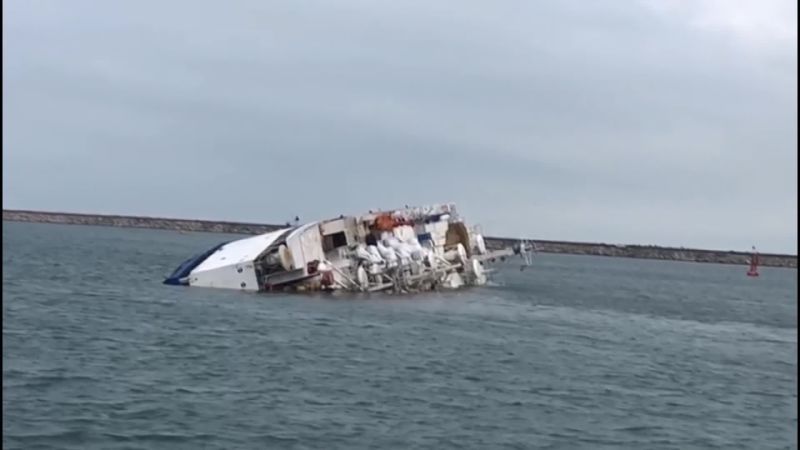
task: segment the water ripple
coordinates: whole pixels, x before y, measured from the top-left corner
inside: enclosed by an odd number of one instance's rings
[[[736,267],[542,255],[532,271],[502,270],[496,287],[468,291],[435,293],[404,298],[388,296],[271,296],[167,287],[158,283],[182,258],[222,239],[211,235],[4,223],[3,348],[3,447],[13,449],[50,448],[98,449],[121,448],[400,448],[492,448],[796,449],[797,409],[796,271],[766,270],[755,284]]]

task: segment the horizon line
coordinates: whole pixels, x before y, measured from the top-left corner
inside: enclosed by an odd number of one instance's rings
[[[4,208],[2,213],[22,213],[56,215],[129,219],[160,220],[179,222],[198,222],[212,224],[267,227],[282,227],[284,223],[263,223],[213,219],[195,219],[142,215],[120,214],[106,214],[75,212],[20,209],[8,209]],[[536,242],[560,244],[597,245],[613,247],[624,247],[657,248],[667,250],[712,252],[748,254],[753,251],[741,250],[725,250],[651,244],[617,244],[601,242],[557,240],[549,239],[539,239],[524,237],[512,237],[486,236],[487,239],[502,240],[527,240]],[[785,253],[758,253],[764,256],[789,257],[797,257],[797,254]]]

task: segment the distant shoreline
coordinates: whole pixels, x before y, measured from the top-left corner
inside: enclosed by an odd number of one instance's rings
[[[20,210],[9,210],[3,209],[3,221],[18,222],[141,228],[179,231],[223,233],[248,235],[268,232],[286,226],[279,224],[263,224],[222,221],[180,219],[134,216],[108,215]],[[530,239],[541,253],[553,253],[681,261],[743,265],[749,264],[750,253],[744,252],[635,245],[622,245]],[[762,254],[760,256],[762,266],[790,268],[797,268],[797,255],[775,254]],[[508,246],[518,242],[520,238],[486,237],[487,246],[493,248]]]

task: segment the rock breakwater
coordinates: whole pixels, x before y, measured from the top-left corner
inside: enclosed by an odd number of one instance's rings
[[[268,232],[285,226],[278,224],[264,224],[218,221],[162,218],[134,216],[105,215],[15,210],[3,209],[3,221],[122,227],[156,229],[189,232],[202,232],[225,233],[248,235]],[[616,245],[612,244],[541,240],[532,239],[539,252],[584,255],[682,261],[744,265],[749,264],[750,253],[745,252],[695,249],[637,245]],[[762,266],[797,268],[797,255],[769,254],[760,254]],[[519,238],[509,238],[487,237],[486,242],[489,248],[498,248],[512,245],[519,242]]]

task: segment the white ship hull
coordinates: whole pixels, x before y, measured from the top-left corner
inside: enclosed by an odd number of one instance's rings
[[[184,262],[164,283],[168,284],[256,291],[297,291],[324,290],[417,292],[442,288],[449,289],[487,284],[486,264],[496,259],[527,252],[524,244],[514,249],[488,250],[480,233],[467,227],[452,204],[424,207],[372,212],[359,216],[347,216],[281,229],[268,233],[222,244]]]

